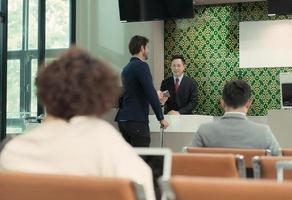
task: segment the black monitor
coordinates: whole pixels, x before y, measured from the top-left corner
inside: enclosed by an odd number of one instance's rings
[[[165,179],[169,179],[171,174],[171,170],[172,154],[171,150],[166,148],[135,148],[135,150],[140,157],[148,164],[152,171],[154,188],[155,192],[156,200],[161,199],[162,194],[160,192],[158,185],[158,179],[161,177]]]
[[[268,0],[268,15],[292,15],[292,0]]]
[[[281,85],[282,101],[282,107],[285,108],[292,108],[292,83],[282,83]]]
[[[123,22],[147,21],[159,20],[174,19],[187,18],[191,18],[194,16],[193,5],[193,0],[119,0],[120,20]]]

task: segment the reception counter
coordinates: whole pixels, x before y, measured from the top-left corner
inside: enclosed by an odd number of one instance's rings
[[[206,115],[165,115],[165,119],[169,122],[169,127],[163,131],[165,132],[164,136],[164,147],[170,147],[173,151],[178,152],[182,151],[182,147],[191,144],[194,134],[200,125],[200,124],[212,121],[214,117]],[[150,147],[160,147],[160,125],[157,120],[155,115],[149,115],[149,124],[151,135],[151,142]]]
[[[269,125],[279,142],[281,147],[284,148],[292,148],[292,109],[288,109],[286,110],[270,110],[268,111],[267,120],[268,125]]]
[[[165,118],[169,122],[170,126],[166,129],[165,128],[164,146],[170,148],[176,152],[180,152],[183,146],[190,145],[194,135],[200,124],[219,119],[220,115],[215,117],[206,115],[180,115],[174,116],[166,115]],[[268,124],[278,141],[281,147],[286,148],[292,148],[292,110],[269,110],[267,116],[248,116],[249,120],[257,123]],[[160,147],[160,127],[155,115],[149,115],[151,138],[151,147]]]
[[[180,152],[183,146],[190,145],[194,135],[200,124],[212,121],[221,117],[219,116],[214,117],[207,115],[165,115],[165,119],[169,122],[170,126],[165,130],[164,146],[170,148],[176,152]],[[248,116],[249,120],[259,123],[268,124],[271,128],[274,134],[280,143],[281,147],[287,147],[292,148],[292,110],[272,110],[268,112],[268,116]],[[149,115],[149,123],[151,135],[151,147],[160,147],[160,127],[159,123],[154,115]],[[114,117],[116,113],[116,109],[112,109],[110,112],[103,116],[104,119],[112,124],[117,128],[117,125],[114,121]]]
[[[212,121],[214,117],[213,116],[205,115],[165,115],[165,119],[169,122],[169,127],[164,131],[171,133],[194,133],[202,123],[204,123]],[[160,125],[158,121],[157,120],[155,115],[149,115],[149,122],[150,132],[159,132],[160,130]]]

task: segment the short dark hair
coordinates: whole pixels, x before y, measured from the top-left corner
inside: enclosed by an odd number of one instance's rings
[[[177,54],[175,55],[173,55],[171,59],[171,62],[176,59],[181,59],[183,63],[184,64],[185,64],[185,60],[183,56],[184,55]]]
[[[145,49],[146,44],[147,45],[149,41],[149,39],[143,36],[136,35],[132,37],[129,43],[129,50],[132,56],[133,55],[137,54],[140,52],[142,45]]]
[[[67,120],[78,115],[87,115],[100,116],[111,108],[113,104],[117,102],[117,98],[120,92],[118,85],[118,77],[108,65],[102,61],[96,59],[89,54],[84,50],[76,47],[72,47],[58,58],[50,63],[46,66],[41,68],[36,78],[37,95],[41,102],[46,108],[48,114]]]
[[[250,99],[251,95],[251,88],[247,82],[243,80],[233,80],[231,81],[226,83],[223,90],[223,99],[226,105],[236,109],[237,108],[245,105],[248,100]]]

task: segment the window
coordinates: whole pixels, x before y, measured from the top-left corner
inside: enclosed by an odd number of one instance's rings
[[[34,83],[41,57],[51,60],[55,58],[60,52],[68,48],[72,41],[71,36],[72,25],[71,18],[73,10],[71,5],[76,3],[74,0],[14,0],[8,2],[8,51],[7,74],[7,133],[20,133],[26,130],[28,119],[36,119],[39,110],[37,97],[35,95],[36,89]],[[43,44],[45,50],[42,56],[41,44]],[[41,19],[45,20],[45,27],[41,24]]]
[[[69,24],[70,20],[69,19],[70,15],[69,11],[70,7],[69,0],[46,0],[46,48],[49,49],[57,49],[68,48],[69,46],[69,37],[70,33],[69,28],[70,30]]]

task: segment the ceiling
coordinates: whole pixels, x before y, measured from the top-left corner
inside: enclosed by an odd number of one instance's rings
[[[267,1],[265,0],[193,0],[193,4],[196,5],[200,5],[213,4],[217,4],[232,3],[248,2],[264,1]]]

